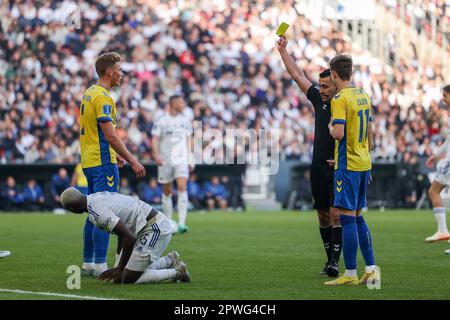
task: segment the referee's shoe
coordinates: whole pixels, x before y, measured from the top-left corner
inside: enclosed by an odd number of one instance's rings
[[[336,278],[339,274],[339,265],[334,261],[330,261],[332,262],[327,262],[324,267],[320,273],[320,276],[327,276],[332,278]]]

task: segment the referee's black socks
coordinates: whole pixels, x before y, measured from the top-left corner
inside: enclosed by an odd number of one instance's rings
[[[330,252],[331,250],[332,259],[337,263],[339,262],[340,254],[341,256],[342,244],[342,228],[343,227],[340,226],[336,227],[332,227],[331,236],[331,246]]]
[[[327,264],[329,264],[331,260],[332,256],[332,226],[327,226],[329,227],[319,227],[321,236],[324,246],[327,256]]]

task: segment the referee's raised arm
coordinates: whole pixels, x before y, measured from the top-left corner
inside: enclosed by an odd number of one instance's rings
[[[288,42],[286,36],[282,35],[277,42],[277,48],[280,54],[284,64],[288,72],[296,83],[302,92],[307,95],[308,90],[312,85],[310,81],[306,77],[302,69],[298,67],[293,59],[287,51],[286,47]]]

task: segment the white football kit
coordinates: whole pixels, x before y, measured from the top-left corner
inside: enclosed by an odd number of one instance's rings
[[[445,153],[445,157],[438,162],[436,166],[436,174],[433,180],[447,186],[450,185],[450,119],[449,119],[446,139],[444,143],[434,151],[435,157],[439,157]]]
[[[134,271],[144,271],[153,262],[160,258],[170,241],[172,234],[170,222],[163,213],[159,212],[151,219],[147,222],[147,217],[154,208],[139,199],[113,192],[98,192],[87,196],[87,201],[89,220],[97,227],[111,233],[120,220],[125,224],[136,237],[136,242],[131,256],[125,268]]]
[[[189,178],[189,151],[187,145],[188,139],[191,135],[193,131],[192,122],[189,117],[181,113],[175,116],[165,113],[156,121],[152,130],[152,135],[159,136],[160,138],[160,153],[163,164],[164,165],[158,166],[158,182],[162,184],[170,183],[177,178]]]

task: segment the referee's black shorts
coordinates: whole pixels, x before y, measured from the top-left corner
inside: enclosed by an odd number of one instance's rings
[[[310,178],[312,195],[314,200],[314,209],[319,210],[327,210],[333,205],[334,197],[333,182],[334,168],[327,163],[323,164],[312,163],[310,169]]]

